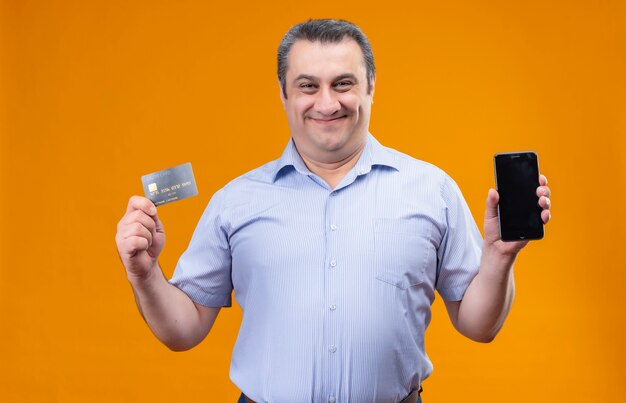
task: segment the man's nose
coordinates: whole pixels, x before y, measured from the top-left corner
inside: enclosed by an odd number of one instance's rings
[[[341,106],[339,101],[336,95],[332,90],[328,89],[324,89],[319,91],[315,103],[315,111],[319,113],[324,115],[329,116],[340,110]]]

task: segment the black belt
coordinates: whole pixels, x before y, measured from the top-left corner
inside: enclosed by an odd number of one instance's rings
[[[399,402],[400,403],[417,403],[421,392],[422,392],[422,388],[421,387],[418,389],[413,390],[413,391],[408,395]],[[247,403],[254,403],[256,402],[244,395],[245,399]]]

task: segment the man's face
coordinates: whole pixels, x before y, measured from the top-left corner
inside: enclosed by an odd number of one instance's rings
[[[287,116],[291,132],[299,152],[309,158],[319,162],[328,163],[339,162],[358,151],[365,143],[369,123],[374,84],[370,93],[366,92],[368,88],[366,69],[361,49],[354,40],[346,38],[342,42],[325,44],[303,40],[295,41],[288,55],[285,85],[286,98],[280,93]]]

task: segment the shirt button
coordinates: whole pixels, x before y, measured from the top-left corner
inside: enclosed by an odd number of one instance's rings
[[[337,264],[336,260],[332,259],[330,262],[330,266],[333,267],[335,267]]]
[[[333,304],[329,306],[329,309],[333,311],[337,309],[337,306],[334,304]]]
[[[329,352],[334,353],[337,351],[337,347],[333,345],[332,344],[329,348]]]
[[[336,402],[336,398],[334,396],[330,396],[329,399],[329,403],[334,403]]]
[[[338,228],[337,227],[335,224],[331,224],[330,227],[331,230],[334,231]]]

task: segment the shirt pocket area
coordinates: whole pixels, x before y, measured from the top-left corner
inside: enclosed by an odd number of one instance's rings
[[[376,278],[381,281],[403,289],[423,283],[425,278],[426,265],[430,243],[430,224],[426,219],[375,219],[374,228],[375,251],[374,251]]]

